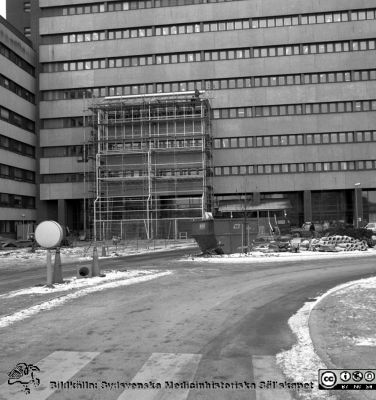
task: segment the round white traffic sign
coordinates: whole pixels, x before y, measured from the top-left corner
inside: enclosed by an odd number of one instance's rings
[[[59,246],[63,238],[63,229],[60,224],[51,220],[47,220],[49,221],[44,221],[39,224],[38,225],[35,230],[35,239],[40,246],[49,249],[54,248]]]

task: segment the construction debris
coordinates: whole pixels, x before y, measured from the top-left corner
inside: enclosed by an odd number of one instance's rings
[[[334,235],[333,236],[329,236],[318,239],[313,238],[311,239],[293,238],[290,240],[277,240],[271,239],[267,240],[264,238],[261,240],[255,242],[251,249],[253,251],[257,251],[265,253],[280,252],[288,251],[295,252],[299,252],[299,249],[311,251],[330,252],[353,251],[357,250],[360,251],[366,251],[368,248],[368,243],[364,240],[359,240],[348,236]]]
[[[367,242],[364,240],[359,240],[348,236],[335,235],[331,236],[325,237],[318,239],[313,239],[309,241],[308,250],[317,251],[339,252],[342,251],[352,251],[356,250],[361,251],[366,251],[368,248]]]

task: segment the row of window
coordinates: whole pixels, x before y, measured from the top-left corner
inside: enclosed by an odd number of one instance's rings
[[[219,138],[214,140],[214,149],[226,149],[283,146],[311,145],[324,144],[355,143],[376,142],[376,131],[352,131],[348,132],[335,132],[281,135],[251,136]],[[178,140],[157,140],[149,142],[149,147],[154,149],[177,148],[202,148],[202,139],[180,139]],[[55,157],[81,157],[83,154],[83,145],[67,146],[46,147],[42,149],[42,157],[48,158]],[[139,150],[147,148],[147,143],[134,141],[136,142],[112,143],[108,144],[107,151],[119,152],[126,151]],[[0,148],[2,138],[0,135]]]
[[[187,134],[200,134],[202,128],[200,118],[204,115],[198,107],[197,112],[195,108],[179,108],[179,113],[171,107],[170,109],[162,108],[155,108],[150,115],[151,120],[160,121],[162,118],[166,120],[183,117],[184,123],[179,124],[177,121],[171,121],[171,127],[167,122],[162,126],[159,122],[158,129],[155,125],[152,135],[164,134],[172,131],[178,134],[182,133]],[[134,109],[130,109],[126,112],[110,115],[106,121],[111,127],[115,124],[121,124],[125,121],[133,121],[134,123],[130,128],[122,132],[127,136],[140,135],[145,130],[140,122],[143,118],[148,118],[147,114],[140,114],[140,109],[136,107]],[[45,119],[41,120],[41,125],[42,129],[52,129],[75,128],[92,125],[92,118],[89,116],[79,116],[77,117],[69,117]],[[187,118],[193,118],[190,120]]]
[[[372,170],[376,169],[376,160],[360,160],[358,161],[342,161],[316,162],[273,164],[249,165],[228,166],[214,167],[214,176],[254,175],[271,174],[304,173],[349,171]],[[185,177],[193,176],[191,177],[203,176],[203,170],[200,168],[186,168],[182,169],[165,169],[157,171],[156,177]],[[42,175],[42,183],[55,183],[84,182],[84,174],[50,174],[48,175]],[[143,177],[147,173],[143,170],[129,170],[125,171],[109,171],[100,178],[122,178]]]
[[[35,68],[30,64],[13,51],[6,46],[2,43],[0,43],[0,54],[8,59],[19,67],[24,70],[28,73],[33,76],[35,76]]]
[[[271,174],[302,173],[324,172],[347,171],[370,170],[376,169],[376,160],[361,160],[359,161],[347,161],[317,162],[296,163],[276,164],[248,165],[214,167],[214,176],[250,175]]]
[[[166,7],[199,4],[223,2],[232,0],[142,0],[138,1],[115,1],[103,3],[89,4],[83,4],[67,7],[56,7],[44,8],[41,17],[78,15],[94,13],[121,11],[152,8]],[[330,12],[310,14],[278,16],[277,17],[257,18],[260,21],[258,26],[252,26],[253,28],[262,27],[271,27],[286,26],[302,24],[315,24],[324,23],[353,21],[369,19],[374,19],[374,9],[362,10],[356,10],[337,12]],[[301,20],[297,20],[300,16]]]
[[[35,183],[35,173],[31,171],[23,169],[17,167],[9,166],[4,164],[0,164],[0,178],[9,179],[19,181],[27,182],[31,183]]]
[[[105,151],[115,152],[130,151],[144,150],[148,148],[155,149],[167,149],[172,148],[193,149],[202,148],[202,139],[182,139],[180,140],[158,140],[147,142],[137,142],[113,143],[109,143]],[[46,158],[57,157],[83,157],[84,148],[81,144],[76,146],[54,146],[42,148],[42,157]],[[91,148],[86,148],[87,153],[91,152]]]
[[[235,78],[172,82],[103,87],[94,88],[47,91],[42,92],[41,96],[43,101],[74,99],[111,96],[120,96],[144,94],[179,92],[199,90],[217,90],[246,88],[310,84],[318,84],[344,82],[376,80],[376,69],[370,70],[343,71],[331,72],[309,73],[282,75],[252,76],[244,78]]]
[[[0,193],[0,207],[18,208],[29,209],[34,209],[35,207],[35,199],[34,197],[18,195],[14,194],[2,193]]]
[[[34,94],[33,94],[24,88],[13,81],[4,76],[4,75],[0,74],[0,85],[5,88],[9,90],[28,101],[32,103],[36,102],[35,101],[35,97]]]
[[[158,170],[155,176],[160,178],[167,177],[188,177],[195,178],[203,176],[203,170],[200,168],[184,168],[182,169],[168,169]],[[49,174],[41,176],[41,183],[47,184],[56,183],[65,183],[84,182],[84,174],[79,173],[73,174],[66,173],[64,174]],[[110,178],[135,178],[140,177],[147,176],[147,172],[143,170],[129,170],[125,171],[111,171],[103,172],[102,179]]]
[[[42,44],[52,44],[75,43],[89,42],[93,41],[149,37],[198,33],[266,28],[299,25],[328,23],[339,22],[346,22],[350,20],[371,20],[375,19],[375,9],[369,10],[362,10],[339,12],[333,12],[318,14],[309,14],[289,16],[283,16],[263,18],[252,18],[221,21],[200,22],[185,24],[140,27],[102,31],[94,31],[55,35],[47,35],[42,37]]]
[[[0,107],[0,120],[3,120],[11,124],[34,133],[35,131],[35,123],[32,121],[14,112],[3,107]]]
[[[251,26],[253,28],[269,28],[285,26],[300,25],[315,24],[332,23],[375,19],[375,9],[363,9],[359,10],[352,10],[337,12],[314,13],[297,15],[277,16],[253,19]]]
[[[80,117],[75,117],[57,118],[45,119],[41,121],[41,128],[44,129],[53,129],[74,128],[83,127],[84,125],[84,119],[81,115]],[[91,125],[91,120],[86,119],[85,121],[87,126]]]
[[[0,148],[8,150],[14,153],[15,153],[30,157],[35,158],[35,147],[32,146],[22,142],[8,137],[0,134]]]
[[[115,1],[103,3],[87,4],[83,4],[67,7],[54,7],[44,8],[42,11],[42,17],[77,15],[96,13],[120,11],[124,11],[140,9],[155,8],[198,4],[211,3],[215,3],[227,1],[236,1],[234,0],[139,0],[135,1]]]
[[[308,145],[326,144],[353,143],[376,142],[376,131],[352,131],[348,132],[336,132],[314,133],[282,135],[277,135],[238,137],[231,137],[214,139],[214,149],[220,149],[249,148],[258,147],[285,146]]]
[[[159,169],[151,174],[155,177],[186,177],[190,176],[192,177],[203,176],[203,168],[179,168],[177,169]],[[149,176],[147,170],[141,170],[131,169],[129,170],[115,170],[103,171],[100,178],[104,179],[109,178],[130,178],[145,177]]]
[[[318,103],[307,103],[278,105],[258,106],[212,109],[214,119],[245,118],[267,117],[297,115],[305,115],[331,113],[340,113],[359,112],[376,111],[376,100],[361,100],[359,101],[346,101]],[[41,121],[42,129],[51,129],[74,128],[86,126],[90,126],[92,120],[88,117],[84,118],[81,116],[77,117],[70,117],[45,119]],[[123,115],[122,119],[117,120],[120,123],[125,119],[137,120],[140,117],[138,109],[135,114]]]
[[[14,234],[16,233],[17,225],[21,223],[21,215],[20,218],[18,221],[12,220],[4,220],[0,221],[0,234],[10,234],[8,233]],[[27,221],[22,221],[22,223],[26,222]]]
[[[48,63],[42,64],[42,72],[52,73],[50,72],[74,71],[109,68],[117,68],[143,66],[150,65],[171,64],[193,62],[244,59],[264,57],[273,57],[299,55],[318,54],[341,52],[357,51],[376,50],[376,39],[369,39],[363,40],[344,41],[320,43],[288,45],[234,49],[212,50],[197,52],[192,52],[161,54],[138,56],[133,56],[114,58],[79,61]]]
[[[48,158],[53,157],[81,157],[83,156],[83,152],[84,150],[82,145],[78,145],[74,146],[66,146],[46,147],[42,148],[42,157]]]
[[[84,180],[84,174],[82,173],[76,173],[68,174],[70,173],[66,173],[64,174],[53,174],[41,175],[41,183],[60,183],[79,182],[83,182]]]
[[[376,111],[376,100],[361,100],[359,101],[346,101],[336,102],[314,103],[293,104],[283,105],[276,105],[260,106],[213,109],[213,119],[242,118],[267,117],[293,115],[303,115],[316,114],[335,113]]]
[[[122,143],[109,143],[107,150],[116,152],[127,151],[146,149],[162,149],[171,148],[175,149],[182,148],[186,149],[188,148],[201,149],[203,144],[202,139],[181,139],[177,140],[156,140],[147,142],[139,142],[135,141]]]

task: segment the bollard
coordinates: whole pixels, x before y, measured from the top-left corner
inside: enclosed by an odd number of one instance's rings
[[[91,277],[98,276],[100,275],[99,263],[97,249],[95,246],[93,249],[93,257],[92,266]]]
[[[106,248],[103,244],[102,247],[102,254],[101,252],[102,257],[106,257]]]
[[[62,271],[61,260],[60,252],[60,248],[56,248],[54,263],[53,272],[53,283],[63,283]]]
[[[51,259],[51,252],[48,248],[47,251],[46,261],[47,269],[47,286],[53,286],[53,269]]]

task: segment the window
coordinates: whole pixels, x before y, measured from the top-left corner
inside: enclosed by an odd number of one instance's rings
[[[0,118],[4,120],[9,120],[9,111],[3,108],[1,108],[0,111]]]
[[[25,1],[24,4],[24,12],[29,13],[31,12],[31,2],[29,1]]]
[[[284,24],[285,26],[289,26],[293,24],[292,23],[291,17],[285,17],[284,20]]]

